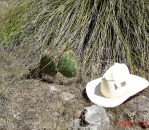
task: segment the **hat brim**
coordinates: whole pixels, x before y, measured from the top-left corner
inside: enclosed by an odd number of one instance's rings
[[[131,87],[130,91],[120,97],[114,98],[107,98],[102,95],[100,91],[100,85],[102,78],[103,77],[99,78],[98,78],[89,82],[86,87],[86,92],[88,96],[89,99],[94,103],[101,106],[106,107],[115,107],[121,104],[130,97],[136,94],[149,86],[149,82],[145,79],[141,77],[134,75],[130,74],[130,76],[129,80],[127,84]]]

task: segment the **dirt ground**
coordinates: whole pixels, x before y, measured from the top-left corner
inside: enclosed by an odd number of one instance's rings
[[[49,83],[45,82],[35,79],[19,79],[21,80],[17,81],[9,86],[8,85],[6,90],[5,88],[6,95],[0,95],[0,130],[66,130],[68,125],[71,120],[79,118],[80,115],[84,108],[93,104],[89,102],[84,97],[86,96],[82,93],[85,87],[81,84],[77,84],[61,85],[55,82],[56,83]],[[126,127],[122,127],[118,125],[120,121],[120,116],[123,111],[124,107],[128,107],[126,102],[118,107],[110,109],[106,109],[109,119],[110,117],[111,130],[122,129],[122,130],[127,129],[127,130],[132,129],[142,129],[139,127],[132,127],[128,126]],[[63,101],[59,94],[62,92],[67,92],[72,93],[70,94],[76,95],[74,99],[70,101]],[[61,91],[53,94],[49,94],[49,88],[50,86],[54,86],[60,89]],[[1,79],[4,79],[5,79],[3,74],[3,78],[1,74]],[[8,76],[5,75],[5,77],[10,78],[10,75]],[[2,80],[1,81],[2,84]]]
[[[45,83],[39,80],[30,79],[28,80],[22,80],[16,83],[12,86],[9,86],[7,93],[7,97],[2,103],[1,101],[0,120],[0,129],[7,130],[33,130],[31,129],[38,130],[51,130],[55,129],[59,130],[68,128],[66,122],[68,122],[73,119],[78,118],[80,114],[83,109],[87,104],[81,98],[81,86],[73,86],[63,85],[51,84]],[[75,95],[75,98],[71,101],[63,101],[60,97],[60,92],[58,92],[54,94],[49,94],[49,87],[53,85],[59,88],[60,90],[64,92],[68,92]]]

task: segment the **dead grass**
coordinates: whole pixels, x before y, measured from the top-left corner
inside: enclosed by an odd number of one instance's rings
[[[106,69],[115,62],[123,62],[127,64],[131,72],[142,76],[148,78],[148,64],[149,60],[148,31],[148,16],[149,12],[148,8],[148,1],[137,1],[139,0],[129,1],[116,0],[108,1],[96,1],[86,0],[80,1],[66,0],[62,1],[42,0],[37,0],[30,2],[19,2],[19,5],[13,7],[13,11],[9,12],[9,16],[10,16],[6,25],[11,28],[4,28],[4,32],[7,32],[3,36],[3,44],[11,43],[13,46],[17,46],[14,51],[19,59],[27,59],[20,64],[26,64],[25,61],[30,61],[30,64],[23,68],[27,69],[37,65],[37,60],[39,61],[40,56],[46,51],[50,52],[51,55],[58,59],[61,54],[66,50],[70,49],[74,50],[77,55],[77,60],[79,64],[81,76],[88,80],[92,79],[98,76],[103,74]]]

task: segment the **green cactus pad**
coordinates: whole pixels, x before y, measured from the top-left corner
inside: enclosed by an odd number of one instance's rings
[[[63,57],[72,59],[73,57],[74,59],[74,52],[71,50],[65,52],[64,53],[62,56]]]
[[[51,57],[46,56],[42,57],[40,62],[41,72],[49,75],[54,76],[57,72],[57,68],[55,63],[52,57]]]
[[[70,78],[75,76],[77,73],[77,65],[76,61],[68,58],[63,58],[59,60],[58,65],[58,71],[66,77]]]

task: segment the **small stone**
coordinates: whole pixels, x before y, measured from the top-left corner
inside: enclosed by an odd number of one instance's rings
[[[18,115],[14,114],[14,118],[18,117],[16,116]]]
[[[67,92],[63,92],[60,96],[64,101],[68,101],[72,100],[75,96]]]
[[[49,94],[52,94],[56,92],[58,92],[62,91],[54,86],[50,86],[49,89]]]

